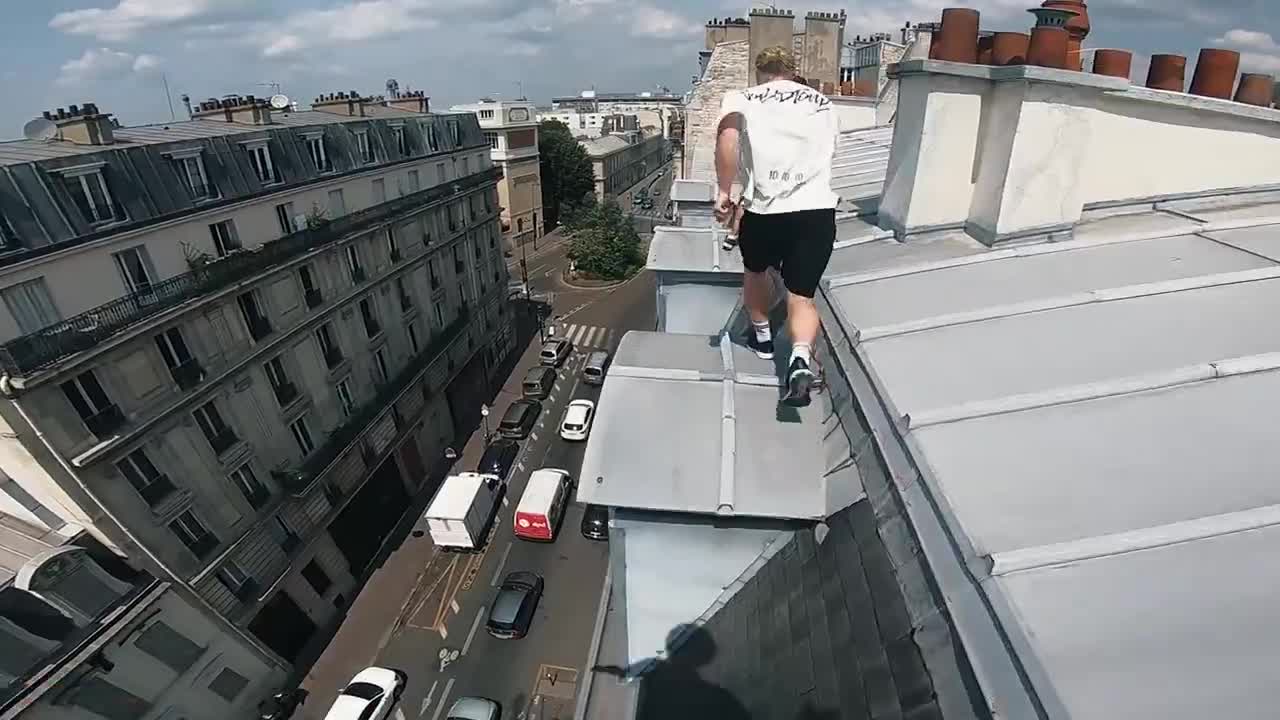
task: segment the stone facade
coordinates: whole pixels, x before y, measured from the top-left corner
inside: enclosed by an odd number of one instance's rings
[[[717,45],[702,77],[693,90],[688,106],[685,130],[685,148],[682,177],[693,179],[714,180],[714,148],[718,114],[725,92],[747,88],[749,83],[749,41],[735,41]]]

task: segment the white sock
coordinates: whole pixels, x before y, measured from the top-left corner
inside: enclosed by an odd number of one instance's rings
[[[755,336],[758,342],[767,342],[771,340],[771,330],[769,322],[767,321],[760,323],[752,321],[753,329],[754,327]]]
[[[803,359],[807,365],[812,365],[810,344],[804,343],[795,343],[792,349],[791,362],[794,362],[798,358]]]

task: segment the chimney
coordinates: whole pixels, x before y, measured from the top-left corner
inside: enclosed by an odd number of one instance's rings
[[[1088,35],[1091,28],[1086,3],[1082,0],[1046,0],[1041,6],[1046,9],[1055,9],[1068,10],[1076,13],[1068,21],[1065,26],[1068,32],[1067,61],[1067,69],[1075,71],[1081,71],[1083,67],[1083,59],[1081,51],[1083,42]]]
[[[1220,49],[1201,49],[1189,92],[1195,95],[1225,99],[1231,99],[1240,62],[1240,54],[1235,51]]]
[[[934,38],[930,53],[931,59],[972,64],[977,63],[978,53],[979,11],[967,8],[947,8],[943,10],[941,28]]]
[[[429,105],[430,98],[422,91],[413,91],[399,92],[387,96],[384,102],[386,107],[412,112],[425,114],[430,112]]]
[[[332,93],[316,97],[312,103],[312,110],[351,117],[366,117],[366,107],[376,104],[376,98],[362,96],[355,91]]]
[[[81,145],[109,145],[114,142],[113,123],[110,114],[100,112],[95,103],[89,102],[81,106],[71,105],[66,109],[59,108],[54,111],[44,111],[43,117],[54,122],[58,127],[60,138]]]
[[[211,98],[198,104],[196,110],[192,114],[193,119],[200,119],[247,125],[271,125],[271,109],[267,100],[250,95],[242,96],[231,95],[220,99]]]
[[[1275,90],[1274,76],[1262,74],[1245,73],[1241,75],[1240,82],[1234,100],[1240,103],[1264,107],[1271,107]]]
[[[977,48],[977,63],[984,65],[993,65],[994,33],[984,31],[979,33]]]
[[[1030,40],[1029,35],[1025,33],[1009,32],[996,32],[993,38],[992,47],[992,65],[1003,66],[1023,65],[1027,63],[1027,56]]]
[[[1060,69],[1068,69],[1068,59],[1070,36],[1066,26],[1077,14],[1075,10],[1060,8],[1039,7],[1028,10],[1036,16],[1036,24],[1032,29],[1027,64]]]
[[[1180,55],[1166,54],[1156,54],[1151,57],[1146,85],[1147,88],[1181,93],[1185,87],[1185,76],[1186,58]]]
[[[1094,74],[1129,79],[1131,74],[1132,58],[1132,53],[1124,50],[1110,49],[1098,49],[1094,55],[1094,61],[1092,70]]]
[[[189,94],[182,94],[180,99],[183,104],[188,119],[191,119],[193,116],[192,106]]]

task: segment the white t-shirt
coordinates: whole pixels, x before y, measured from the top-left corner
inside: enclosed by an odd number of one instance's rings
[[[752,213],[769,214],[835,208],[840,198],[831,188],[832,163],[838,131],[838,119],[831,101],[817,90],[790,80],[778,80],[725,94],[717,123],[730,114],[740,114],[742,168],[747,178],[742,197]]]

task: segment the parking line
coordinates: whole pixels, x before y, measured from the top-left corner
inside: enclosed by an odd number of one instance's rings
[[[491,582],[491,587],[496,587],[498,584],[503,570],[513,546],[513,542],[508,542],[501,557],[498,565],[493,575]]]
[[[432,720],[438,720],[442,713],[449,694],[455,682],[455,678],[449,678],[446,684],[435,711],[432,716]]]
[[[481,606],[478,611],[463,646],[461,653],[464,657],[467,654],[472,643],[481,621],[487,608],[485,606]]]
[[[530,433],[530,437],[529,435],[531,441],[537,441],[538,437],[536,433]]]
[[[426,697],[421,703],[419,716],[420,718],[425,715],[431,704],[431,702],[436,691],[439,681],[435,679],[432,684]]]

